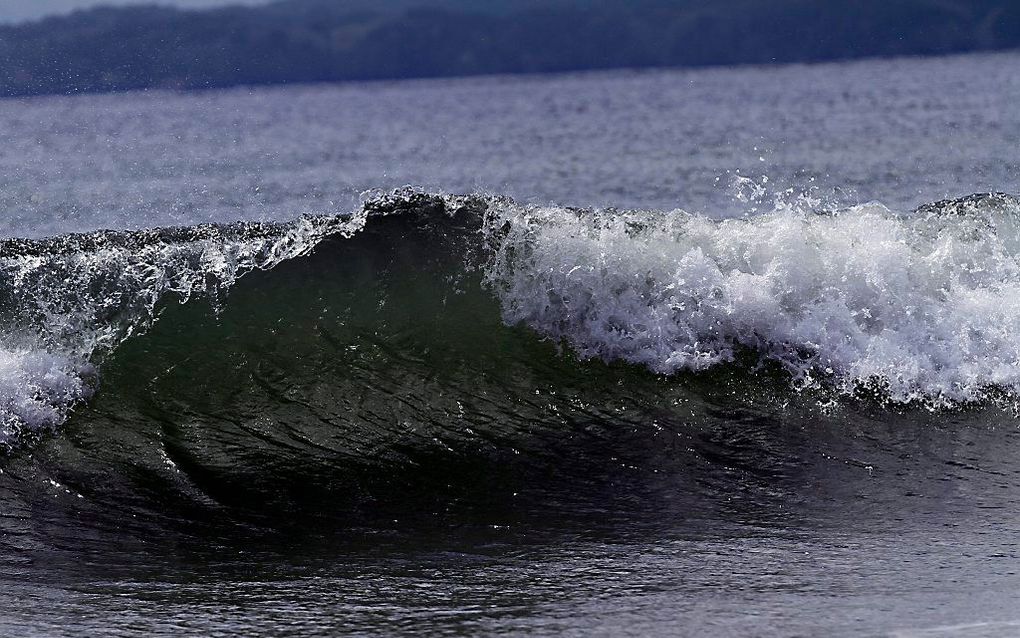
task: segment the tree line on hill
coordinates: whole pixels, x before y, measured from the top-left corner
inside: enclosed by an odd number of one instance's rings
[[[0,96],[18,96],[125,90],[156,87],[188,89],[265,84],[519,73],[541,73],[602,69],[811,62],[879,56],[922,55],[1020,48],[1020,3],[1015,0],[593,0],[501,0],[487,5],[467,0],[404,0],[395,3],[317,0],[287,0],[264,6],[188,11],[156,6],[94,9],[24,24],[0,27]]]

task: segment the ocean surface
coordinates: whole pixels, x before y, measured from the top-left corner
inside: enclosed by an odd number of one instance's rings
[[[0,634],[13,636],[656,635],[727,636],[1020,636],[1020,187],[1020,53],[785,67],[613,73],[34,98],[0,103]]]

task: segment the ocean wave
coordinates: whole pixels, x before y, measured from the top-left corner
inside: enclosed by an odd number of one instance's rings
[[[384,242],[432,228],[431,237],[457,237],[425,248],[458,260],[455,272],[435,286],[460,295],[476,274],[507,325],[527,325],[537,336],[567,344],[580,358],[628,362],[662,375],[701,371],[735,360],[743,350],[782,365],[797,388],[816,387],[836,396],[876,390],[886,401],[947,407],[1020,392],[1020,202],[1004,194],[974,195],[897,213],[876,202],[833,211],[808,198],[786,198],[767,212],[720,221],[685,211],[631,211],[523,205],[501,196],[456,196],[405,189],[368,195],[361,210],[337,217],[306,217],[287,224],[243,224],[72,235],[42,240],[0,241],[0,443],[13,447],[23,433],[57,425],[95,391],[103,361],[127,339],[147,332],[167,305],[201,296],[217,307],[229,303],[229,292],[239,278],[308,255],[330,237],[329,250],[341,251],[366,228],[378,227]],[[380,218],[400,219],[401,223],[383,231]]]

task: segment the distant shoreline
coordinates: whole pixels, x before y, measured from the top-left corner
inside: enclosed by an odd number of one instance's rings
[[[496,13],[454,8],[467,0],[447,0],[442,7],[389,11],[364,9],[352,12],[350,6],[314,0],[291,0],[270,5],[203,10],[183,10],[152,6],[96,9],[0,28],[0,97],[117,92],[150,89],[194,90],[281,85],[488,76],[540,75],[594,71],[679,69],[840,62],[863,59],[935,56],[1020,49],[1020,4],[1005,0],[868,0],[814,4],[796,0],[721,0],[706,6],[687,0],[650,0],[585,7],[582,0]]]
[[[553,81],[559,78],[577,78],[620,75],[627,76],[636,76],[644,74],[723,71],[761,71],[780,70],[786,68],[835,66],[886,62],[890,63],[946,59],[977,56],[1020,56],[1020,49],[988,50],[926,55],[905,55],[874,57],[863,57],[812,62],[796,62],[718,65],[707,65],[695,67],[636,67],[529,73],[482,73],[469,75],[341,80],[301,81],[180,88],[160,86],[100,91],[82,91],[71,93],[44,93],[14,96],[0,95],[0,101],[30,100],[52,98],[70,98],[92,96],[110,96],[120,94],[161,94],[182,96],[216,92],[299,89],[314,89],[320,87],[357,87],[399,85],[421,82],[426,83],[443,82],[486,81],[500,83],[504,81],[547,79]]]

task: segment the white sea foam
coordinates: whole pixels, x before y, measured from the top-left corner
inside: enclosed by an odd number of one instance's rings
[[[91,394],[92,388],[89,379],[91,369],[60,356],[38,351],[9,351],[0,349],[0,445],[7,445],[26,427],[32,430],[55,426],[64,420],[70,407]]]
[[[1020,393],[1020,269],[1017,200],[1006,196],[986,196],[932,205],[903,216],[875,202],[820,215],[817,202],[798,200],[780,203],[770,213],[718,222],[687,213],[592,211],[507,205],[491,210],[487,226],[498,249],[489,268],[489,280],[498,288],[507,322],[522,322],[545,335],[569,343],[581,356],[633,362],[663,374],[706,368],[733,359],[738,348],[747,346],[783,363],[801,383],[820,383],[847,393],[875,384],[893,401],[921,400],[932,406],[985,399],[990,388]]]

